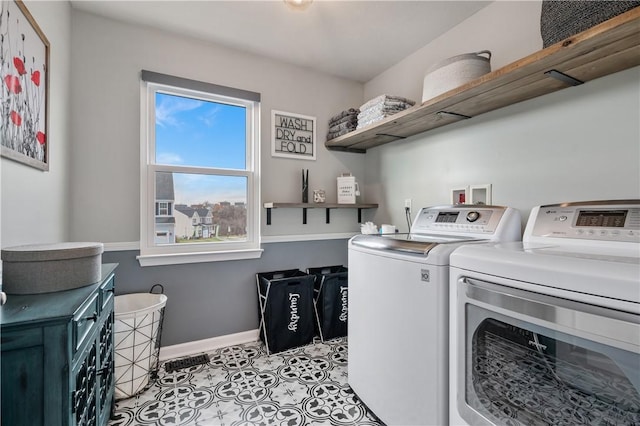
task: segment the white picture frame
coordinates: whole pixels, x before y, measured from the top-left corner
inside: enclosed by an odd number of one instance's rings
[[[307,116],[299,114],[275,110],[272,110],[271,116],[272,136],[272,148],[271,153],[272,157],[278,157],[316,161],[316,117]]]

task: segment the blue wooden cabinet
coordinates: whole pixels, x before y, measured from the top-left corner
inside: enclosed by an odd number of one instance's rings
[[[114,350],[113,341],[114,319],[114,271],[118,264],[102,264],[102,282],[73,290],[35,295],[9,295],[6,305],[0,307],[1,341],[1,407],[0,417],[2,426],[30,425],[63,426],[88,425],[107,425],[114,396]]]

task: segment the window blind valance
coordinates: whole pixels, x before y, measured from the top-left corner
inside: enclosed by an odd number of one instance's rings
[[[146,70],[141,70],[141,76],[142,80],[151,83],[161,84],[184,88],[197,91],[215,93],[219,95],[237,98],[256,102],[260,102],[261,98],[261,94],[255,92],[203,82],[164,74]]]

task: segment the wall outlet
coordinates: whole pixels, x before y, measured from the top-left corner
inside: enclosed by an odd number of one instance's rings
[[[411,212],[412,204],[412,200],[410,199],[406,199],[405,198],[404,203],[405,211],[407,208],[410,214]]]

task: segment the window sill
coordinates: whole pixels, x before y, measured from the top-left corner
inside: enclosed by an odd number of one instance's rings
[[[314,241],[348,239],[361,232],[355,232],[337,233],[309,234],[265,235],[264,234],[261,238],[261,244],[296,242]],[[104,252],[129,251],[140,251],[140,244],[137,240],[131,242],[120,242],[104,243]],[[138,260],[141,257],[154,257],[157,255],[149,255],[145,256],[138,256]],[[261,256],[257,256],[254,258],[258,258]]]
[[[141,255],[136,258],[142,267],[197,263],[224,261],[256,259],[261,257],[263,249],[248,249],[246,250],[240,250],[213,252],[180,253],[166,254]]]
[[[294,242],[317,241],[327,240],[348,239],[360,233],[358,232],[351,232],[347,233],[336,233],[314,234],[283,235],[262,236],[261,243],[264,244],[275,243]]]

